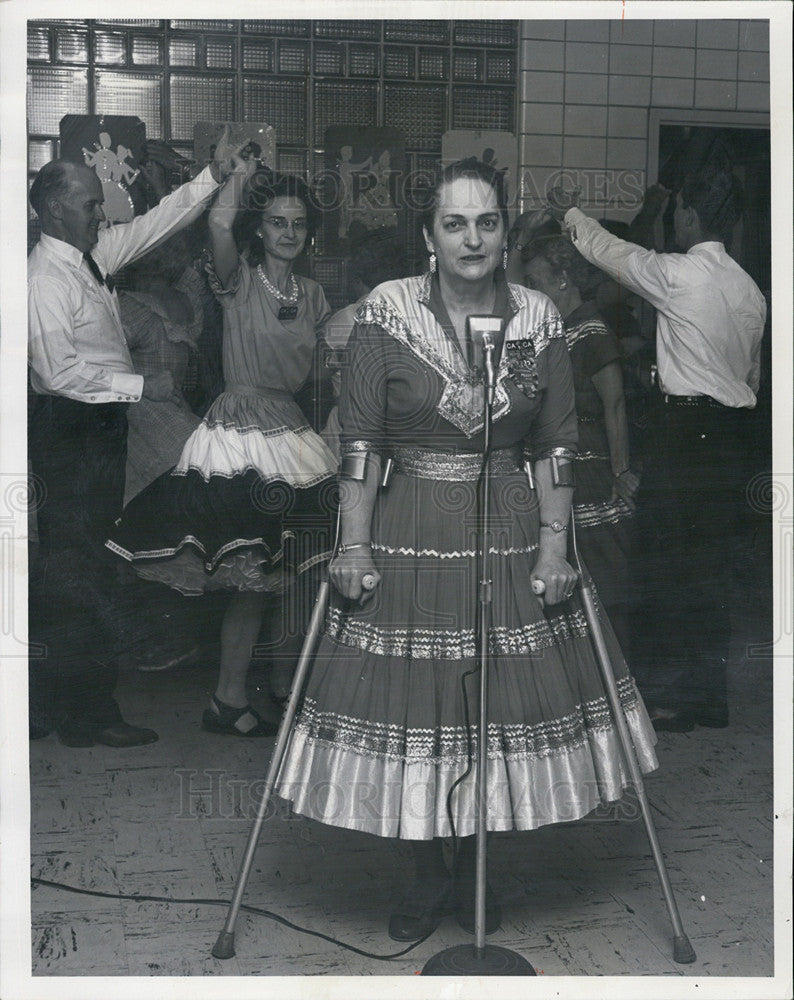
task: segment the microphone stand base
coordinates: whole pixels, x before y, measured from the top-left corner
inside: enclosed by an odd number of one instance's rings
[[[493,945],[486,945],[480,952],[473,943],[452,947],[436,954],[424,966],[421,974],[435,976],[457,976],[461,975],[482,976],[536,976],[535,970],[528,961],[518,954],[508,949]]]

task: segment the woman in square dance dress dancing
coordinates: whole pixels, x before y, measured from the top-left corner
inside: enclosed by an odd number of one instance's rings
[[[337,463],[332,453],[309,425],[294,397],[318,372],[317,359],[323,326],[330,312],[320,284],[293,273],[293,266],[316,227],[317,213],[306,185],[297,177],[275,175],[250,160],[239,160],[211,209],[209,221],[214,263],[209,270],[211,283],[224,311],[223,358],[225,387],[186,444],[175,468],[158,479],[129,503],[108,544],[144,577],[164,582],[188,596],[221,589],[233,592],[222,624],[220,666],[217,687],[203,716],[203,727],[211,732],[254,737],[272,735],[276,730],[275,716],[265,719],[247,701],[246,672],[263,623],[267,594],[275,595],[274,623],[285,623],[285,597],[296,588],[294,577],[322,563],[330,554]],[[281,686],[288,686],[289,670],[283,666],[302,637],[293,635],[280,649]],[[294,537],[293,565],[284,566],[284,538]],[[236,237],[248,248],[241,257]]]

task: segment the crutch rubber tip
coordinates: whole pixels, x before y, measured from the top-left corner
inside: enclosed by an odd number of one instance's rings
[[[674,936],[673,949],[673,957],[675,962],[679,964],[690,964],[696,961],[696,954],[686,934]]]
[[[221,931],[213,948],[211,953],[214,958],[219,959],[227,959],[235,956],[234,939],[234,932]]]

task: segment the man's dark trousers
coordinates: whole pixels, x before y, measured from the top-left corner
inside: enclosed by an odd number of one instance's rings
[[[40,547],[30,571],[30,640],[44,643],[45,658],[31,662],[32,691],[49,690],[56,716],[60,712],[79,725],[102,728],[121,720],[121,713],[113,695],[117,678],[117,659],[131,624],[119,610],[116,566],[103,544],[123,505],[127,439],[127,403],[90,404],[60,396],[35,395],[29,422],[29,458],[43,498],[37,512]]]
[[[727,714],[727,668],[731,631],[731,602],[735,546],[746,486],[748,410],[725,407],[705,397],[690,400],[658,394],[655,403],[652,464],[643,483],[640,517],[643,600],[636,636],[637,659],[634,667],[639,687],[648,704],[685,712]]]

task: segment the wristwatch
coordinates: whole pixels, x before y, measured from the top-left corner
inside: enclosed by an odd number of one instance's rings
[[[372,541],[361,541],[347,544],[340,543],[337,548],[337,554],[341,555],[348,551],[358,548],[365,548],[372,549]]]
[[[540,522],[540,528],[549,528],[555,533],[559,533],[568,530],[568,525],[563,523],[558,520],[555,520],[551,522]]]

